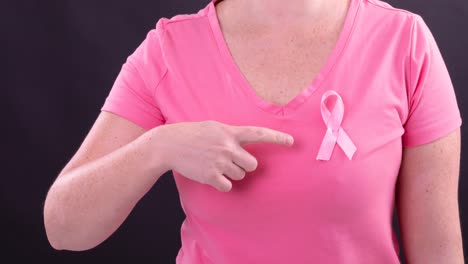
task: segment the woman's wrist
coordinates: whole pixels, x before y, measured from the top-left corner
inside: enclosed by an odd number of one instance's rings
[[[168,125],[160,125],[146,132],[143,136],[143,147],[148,155],[150,164],[150,169],[155,172],[161,172],[161,175],[172,169],[170,165],[170,159],[167,147],[171,140],[166,136],[168,135],[167,131]]]

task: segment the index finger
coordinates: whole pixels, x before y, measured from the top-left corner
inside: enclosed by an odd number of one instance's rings
[[[293,137],[289,134],[279,131],[264,127],[252,126],[238,126],[234,128],[234,136],[237,141],[241,144],[262,143],[271,143],[288,146],[292,145],[294,141]]]

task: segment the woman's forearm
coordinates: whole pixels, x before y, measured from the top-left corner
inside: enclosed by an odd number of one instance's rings
[[[169,170],[162,151],[157,145],[158,139],[157,128],[147,132],[132,142],[102,157],[66,172],[58,177],[48,192],[44,207],[44,220],[47,234],[49,241],[54,248],[79,251],[92,248],[98,245],[110,236],[123,222],[137,203],[150,189],[159,178],[163,174]]]

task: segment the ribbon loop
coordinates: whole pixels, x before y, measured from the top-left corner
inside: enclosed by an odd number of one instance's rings
[[[344,105],[343,101],[341,97],[337,92],[332,90],[328,90],[323,94],[321,102],[321,112],[323,120],[326,124],[327,128],[325,135],[323,139],[316,160],[329,160],[336,144],[338,144],[344,152],[348,158],[351,160],[357,148],[356,147],[350,138],[341,126],[344,114]],[[330,111],[327,107],[325,103],[326,99],[331,96],[336,96],[337,98],[332,110]]]

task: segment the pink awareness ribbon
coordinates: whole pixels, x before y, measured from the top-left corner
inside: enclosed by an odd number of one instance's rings
[[[337,142],[342,149],[348,158],[350,160],[351,160],[357,148],[344,130],[341,126],[344,114],[344,104],[342,99],[338,93],[332,90],[328,90],[322,95],[321,104],[321,111],[322,117],[327,127],[326,133],[323,139],[316,160],[329,160],[334,148]],[[337,98],[336,102],[333,108],[330,112],[325,103],[325,100],[330,96],[336,96]]]

